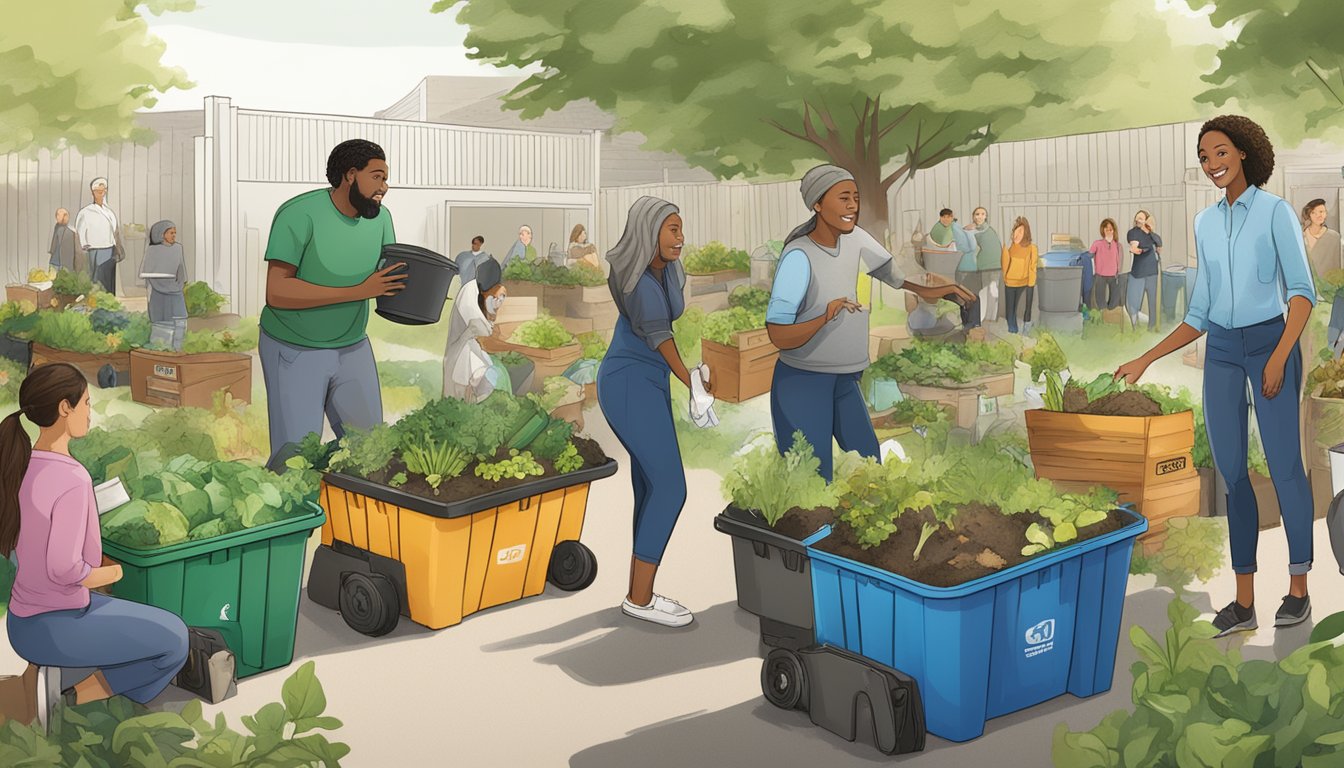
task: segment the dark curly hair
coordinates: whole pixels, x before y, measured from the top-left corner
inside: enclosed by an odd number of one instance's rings
[[[1209,120],[1201,127],[1197,144],[1208,133],[1212,131],[1222,132],[1230,138],[1235,148],[1246,154],[1243,164],[1243,168],[1248,184],[1259,187],[1263,186],[1269,179],[1275,166],[1274,148],[1263,128],[1258,124],[1246,117],[1238,115],[1222,115]]]
[[[346,172],[351,169],[363,170],[373,158],[386,161],[385,151],[377,144],[363,139],[353,139],[338,144],[329,155],[326,171],[327,178],[333,188],[339,187]]]

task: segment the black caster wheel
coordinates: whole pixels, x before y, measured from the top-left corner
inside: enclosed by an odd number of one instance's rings
[[[395,585],[381,574],[352,572],[346,575],[342,582],[339,597],[339,610],[346,624],[356,631],[372,637],[385,635],[396,627],[400,616],[399,597]]]
[[[769,653],[763,664],[761,676],[762,690],[765,697],[774,706],[788,710],[804,708],[806,704],[807,683],[806,672],[798,655],[791,650],[776,648]]]
[[[548,580],[559,589],[566,591],[580,591],[591,585],[597,574],[597,561],[593,552],[583,544],[577,541],[569,540],[558,543],[554,549],[548,571]]]

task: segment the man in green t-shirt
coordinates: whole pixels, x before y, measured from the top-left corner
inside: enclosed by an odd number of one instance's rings
[[[388,167],[383,149],[370,141],[352,140],[339,144],[330,154],[326,174],[332,187],[303,193],[282,204],[274,217],[265,255],[268,264],[265,306],[261,314],[259,351],[268,397],[271,459],[288,443],[298,443],[310,432],[322,433],[324,413],[339,437],[347,426],[366,430],[383,421],[379,383],[372,350],[366,335],[370,299],[403,290],[406,273],[390,274],[405,265],[398,263],[376,271],[383,245],[395,242],[391,214],[380,205],[388,189]]]

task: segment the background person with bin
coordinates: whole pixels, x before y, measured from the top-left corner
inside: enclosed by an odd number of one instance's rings
[[[69,443],[89,432],[91,412],[87,381],[79,370],[66,362],[35,366],[19,387],[19,409],[0,422],[0,554],[13,555],[18,563],[7,618],[8,639],[15,653],[36,666],[53,668],[44,682],[48,709],[60,703],[83,704],[120,695],[143,704],[157,697],[181,669],[188,656],[188,631],[181,618],[167,610],[90,591],[120,581],[123,567],[105,557],[93,484],[88,471],[69,454]],[[59,678],[62,669],[96,671],[63,691]],[[20,417],[24,416],[39,428],[37,443],[30,443]]]
[[[793,432],[802,430],[820,462],[819,473],[829,482],[832,478],[832,439],[844,450],[877,458],[879,446],[859,384],[863,372],[869,365],[869,316],[855,300],[860,269],[894,288],[904,289],[929,302],[946,298],[964,306],[975,298],[960,285],[929,285],[908,281],[887,249],[856,224],[861,204],[852,173],[833,165],[820,165],[808,171],[801,181],[801,195],[812,216],[788,235],[773,283],[766,320],[770,341],[780,349],[770,393],[772,423],[778,449],[782,455],[791,447]]]
[[[370,299],[393,294],[405,287],[406,274],[391,274],[405,266],[402,262],[375,271],[383,246],[395,242],[391,213],[380,204],[388,189],[388,167],[382,147],[366,140],[349,140],[335,147],[328,158],[327,177],[332,187],[303,193],[282,204],[274,217],[265,256],[268,265],[265,306],[261,313],[259,351],[267,392],[272,461],[287,443],[299,443],[308,433],[322,433],[324,413],[339,438],[347,425],[364,430],[382,422],[381,392],[371,346],[366,335]]]

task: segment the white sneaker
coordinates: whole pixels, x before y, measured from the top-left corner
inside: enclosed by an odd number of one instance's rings
[[[631,617],[670,627],[681,627],[690,624],[693,620],[693,614],[677,602],[654,593],[652,602],[645,606],[636,606],[628,598],[622,601],[622,612]]]

